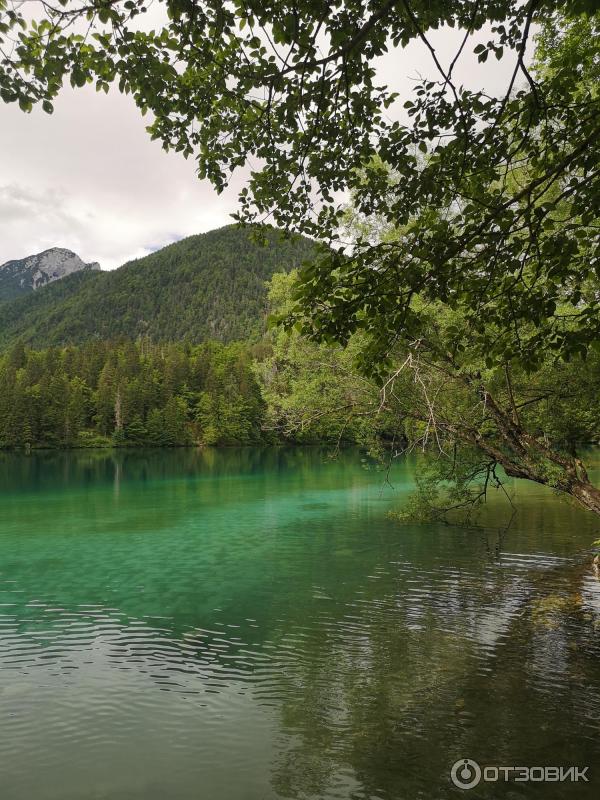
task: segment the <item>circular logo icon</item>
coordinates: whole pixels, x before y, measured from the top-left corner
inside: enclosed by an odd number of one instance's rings
[[[470,759],[460,759],[452,766],[451,773],[451,778],[452,782],[456,787],[467,790],[472,788],[478,785],[481,779],[482,772],[478,763]]]

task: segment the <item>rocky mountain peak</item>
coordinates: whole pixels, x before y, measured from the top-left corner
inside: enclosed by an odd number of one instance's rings
[[[86,263],[74,252],[65,248],[55,247],[19,260],[9,261],[0,266],[0,300],[9,299],[35,290],[47,284],[71,274],[85,270],[100,270],[100,265],[96,262]]]

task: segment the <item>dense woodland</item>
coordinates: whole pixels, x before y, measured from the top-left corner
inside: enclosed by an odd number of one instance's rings
[[[0,361],[0,442],[4,447],[137,445],[168,446],[203,444],[248,444],[264,441],[262,425],[265,405],[251,367],[251,353],[245,345],[212,343],[196,346],[152,344],[148,339],[134,343],[93,342],[77,347],[31,350],[17,344]]]
[[[111,341],[93,340],[80,345],[34,349],[19,342],[0,356],[0,448],[11,449],[89,447],[110,447],[272,444],[276,443],[357,442],[371,447],[381,438],[392,436],[390,419],[371,414],[377,403],[378,386],[360,377],[352,367],[352,351],[312,345],[281,330],[266,333],[259,341],[224,343],[210,341],[199,345],[154,342],[150,339]],[[280,275],[271,290],[272,301],[280,305],[282,292],[289,292],[294,279]]]
[[[315,344],[276,325],[258,337],[231,343],[208,341],[200,344],[157,342],[146,336],[135,340],[94,340],[61,347],[34,348],[20,341],[0,354],[0,449],[95,447],[113,447],[271,444],[276,443],[357,443],[372,450],[403,438],[402,417],[379,411],[379,385],[359,374],[354,361],[360,349],[353,343],[348,348]],[[297,281],[297,272],[276,274],[265,288],[265,311],[275,315],[287,309]]]

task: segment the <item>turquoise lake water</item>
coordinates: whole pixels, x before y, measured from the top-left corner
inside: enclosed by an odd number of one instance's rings
[[[600,584],[590,569],[592,541],[600,536],[600,522],[539,488],[523,487],[516,494],[518,513],[509,531],[502,532],[509,512],[502,498],[492,499],[479,528],[398,524],[387,513],[402,506],[412,489],[413,463],[395,464],[389,481],[353,450],[332,461],[323,449],[250,449],[42,453],[29,456],[0,454],[0,800],[272,800],[276,798],[382,800],[465,798],[593,798],[600,790]],[[588,765],[589,784],[483,783],[468,793],[452,786],[450,768],[458,758],[471,758],[483,765]]]

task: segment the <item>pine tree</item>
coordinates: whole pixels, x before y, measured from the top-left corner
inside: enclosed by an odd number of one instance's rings
[[[142,445],[146,443],[148,434],[145,426],[140,415],[135,415],[125,427],[124,433],[126,442],[132,445]]]

